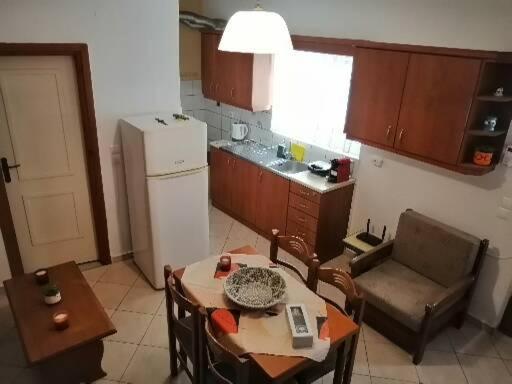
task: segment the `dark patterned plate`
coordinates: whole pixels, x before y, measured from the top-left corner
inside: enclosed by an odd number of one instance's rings
[[[228,298],[235,303],[243,307],[251,309],[266,309],[271,307],[280,302],[285,294],[286,290],[286,283],[279,273],[271,269],[258,267],[246,267],[233,272],[228,276],[224,282],[224,290]]]

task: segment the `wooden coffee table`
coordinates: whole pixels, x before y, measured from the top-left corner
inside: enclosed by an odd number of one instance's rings
[[[50,306],[44,304],[41,286],[37,285],[32,274],[27,274],[13,278],[4,282],[6,291],[28,364],[39,367],[45,383],[88,383],[106,376],[101,367],[104,347],[102,339],[116,332],[113,324],[75,263],[69,262],[48,269],[50,281],[56,284],[61,291],[62,299],[60,303]],[[69,314],[69,328],[62,331],[55,330],[51,316],[58,310],[66,310]]]

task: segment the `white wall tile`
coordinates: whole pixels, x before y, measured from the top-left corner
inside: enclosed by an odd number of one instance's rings
[[[221,116],[218,114],[214,112],[205,109],[204,113],[204,117],[207,124],[215,127],[219,129],[221,128]]]
[[[203,109],[199,109],[194,111],[194,117],[199,120],[205,122],[205,114],[204,116],[205,111]]]
[[[230,117],[222,116],[221,121],[221,127],[223,131],[230,132],[231,130],[232,123],[235,121],[229,118]]]
[[[210,111],[220,114],[221,112],[221,107],[219,106],[217,106],[217,102],[214,101],[206,98],[204,98],[203,103],[203,108]]]
[[[193,82],[189,80],[182,80],[180,86],[180,95],[184,96],[185,95],[193,95]]]
[[[203,108],[203,100],[202,96],[198,95],[182,95],[181,98],[182,105],[183,109],[190,110],[200,109]]]
[[[208,141],[220,140],[222,138],[221,134],[221,130],[218,128],[208,125],[207,130],[207,135]]]

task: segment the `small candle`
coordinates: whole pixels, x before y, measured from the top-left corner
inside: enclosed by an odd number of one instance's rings
[[[62,330],[66,329],[69,325],[69,314],[65,311],[61,311],[56,313],[53,315],[53,321],[56,329],[58,330]]]
[[[37,283],[39,285],[44,285],[49,283],[49,278],[48,273],[46,269],[40,269],[36,271],[35,271],[34,275]]]
[[[231,260],[230,256],[226,255],[224,255],[220,257],[220,264],[221,270],[225,271],[229,271],[231,268]]]

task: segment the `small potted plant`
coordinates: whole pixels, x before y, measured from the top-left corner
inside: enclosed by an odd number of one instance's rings
[[[56,285],[54,284],[49,284],[44,287],[43,292],[44,296],[44,300],[46,304],[51,305],[55,304],[61,301],[61,295],[60,291]]]

